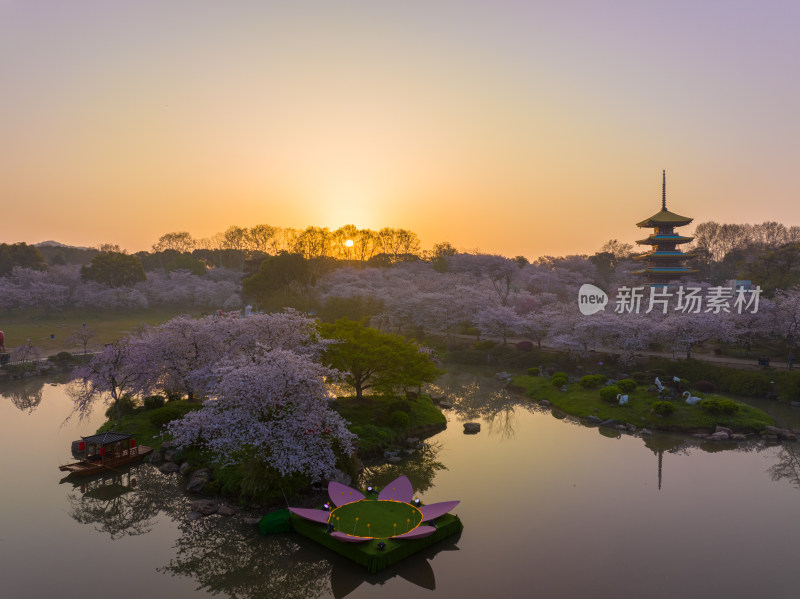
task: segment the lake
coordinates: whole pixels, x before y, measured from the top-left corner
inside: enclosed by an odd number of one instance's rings
[[[72,408],[64,384],[32,379],[0,383],[0,574],[0,596],[5,598],[92,597],[109,592],[116,598],[220,596],[225,597],[347,597],[351,598],[466,597],[792,597],[797,596],[796,543],[800,529],[800,445],[753,442],[745,445],[701,444],[677,435],[634,436],[588,426],[531,405],[491,378],[463,372],[443,376],[434,393],[446,393],[454,403],[447,430],[429,439],[429,448],[397,465],[367,467],[360,483],[380,485],[406,473],[425,503],[458,499],[462,503],[453,511],[465,523],[463,533],[375,576],[293,533],[266,538],[237,518],[214,516],[198,521],[187,521],[190,499],[179,489],[177,474],[164,475],[146,463],[81,486],[65,482],[57,466],[70,460],[70,441],[94,432],[104,418],[99,407],[90,421],[62,423]],[[799,427],[798,410],[775,406],[784,425]],[[480,434],[464,435],[462,422],[481,422]]]

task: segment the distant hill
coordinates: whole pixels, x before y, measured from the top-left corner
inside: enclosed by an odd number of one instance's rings
[[[34,244],[36,248],[47,247],[53,247],[70,248],[84,250],[89,250],[93,248],[82,246],[73,246],[66,244],[64,244],[54,240],[47,240]]]
[[[34,245],[44,257],[48,265],[81,264],[87,264],[98,252],[96,249],[76,246],[72,246],[52,240],[47,240]]]

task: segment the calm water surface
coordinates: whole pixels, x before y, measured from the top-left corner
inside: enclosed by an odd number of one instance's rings
[[[187,521],[189,499],[179,490],[176,475],[163,475],[146,464],[82,487],[64,482],[56,466],[69,460],[69,443],[79,436],[93,433],[103,417],[100,409],[91,422],[61,424],[72,408],[63,385],[37,381],[0,384],[0,596],[9,599],[100,596],[100,589],[113,589],[114,598],[223,596],[227,597],[397,597],[795,597],[799,594],[795,544],[800,530],[800,445],[754,445],[733,449],[720,445],[697,446],[678,436],[634,437],[583,426],[530,406],[505,392],[491,379],[462,374],[445,376],[440,386],[457,405],[448,412],[449,428],[429,440],[431,448],[399,465],[367,468],[362,483],[381,484],[400,474],[408,474],[425,503],[461,499],[455,511],[466,525],[462,534],[376,576],[292,534],[266,538],[236,520],[213,516],[196,523]],[[474,437],[462,434],[462,421],[481,421],[483,430]],[[778,415],[792,426],[799,426],[796,410]]]

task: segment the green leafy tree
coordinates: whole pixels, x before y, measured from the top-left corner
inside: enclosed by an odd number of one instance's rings
[[[137,257],[117,252],[99,253],[92,259],[90,264],[81,267],[81,279],[97,282],[110,287],[131,287],[138,282],[146,280],[146,275],[141,262]]]
[[[384,393],[389,393],[419,386],[423,383],[433,381],[441,372],[434,363],[430,355],[421,347],[399,335],[383,333],[367,326],[362,322],[342,318],[333,323],[325,323],[318,325],[322,338],[339,340],[339,342],[328,346],[323,356],[323,363],[344,373],[344,382],[355,390],[357,399],[362,399],[364,392],[371,389]]]
[[[43,256],[37,248],[23,243],[8,244],[2,243],[0,246],[0,276],[4,276],[10,274],[14,267],[18,267],[29,268],[37,270],[47,270],[47,265]]]
[[[253,299],[261,305],[268,305],[273,297],[277,296],[284,297],[294,295],[301,295],[307,288],[310,277],[310,267],[308,261],[301,254],[291,254],[282,252],[276,256],[268,257],[262,261],[257,273],[242,280],[243,291],[246,296]]]

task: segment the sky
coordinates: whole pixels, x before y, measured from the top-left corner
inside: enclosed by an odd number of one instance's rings
[[[56,241],[83,247],[113,242],[130,251],[149,249],[164,232],[187,231],[200,238],[237,226],[323,227],[404,228],[418,233],[424,249],[444,240],[463,250],[527,257],[593,253],[611,238],[630,243],[645,236],[634,224],[660,210],[662,170],[666,170],[668,209],[701,222],[759,223],[770,220],[800,226],[800,3],[795,0],[604,0],[527,0],[282,1],[136,0],[0,0],[0,243]]]

